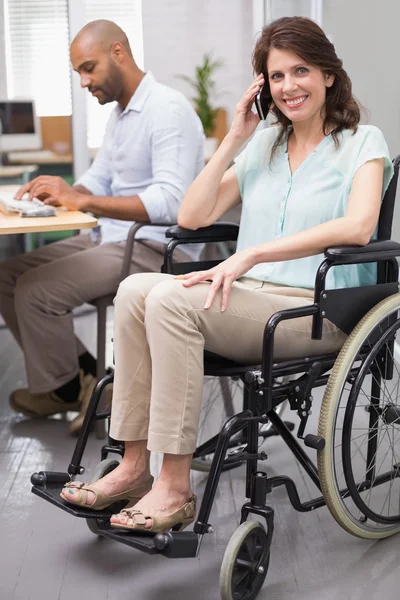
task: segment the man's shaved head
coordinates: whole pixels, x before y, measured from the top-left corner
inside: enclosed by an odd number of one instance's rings
[[[114,22],[106,20],[97,20],[89,23],[80,30],[72,42],[70,50],[71,63],[75,71],[79,72],[82,87],[87,88],[98,100],[100,104],[116,101],[126,104],[126,96],[130,97],[135,86],[126,83],[138,77],[141,72],[137,67],[133,58],[129,42],[125,32]]]
[[[85,46],[96,46],[105,52],[108,52],[114,42],[119,42],[124,48],[127,53],[132,57],[132,53],[128,39],[124,31],[114,22],[106,20],[95,20],[84,26],[77,34],[72,42],[71,47],[77,44]]]

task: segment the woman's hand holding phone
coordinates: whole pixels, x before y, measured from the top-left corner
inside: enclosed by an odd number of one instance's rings
[[[228,136],[231,136],[243,143],[253,134],[260,121],[260,117],[251,110],[256,96],[260,91],[264,83],[264,75],[260,74],[253,82],[237,105],[235,114]]]

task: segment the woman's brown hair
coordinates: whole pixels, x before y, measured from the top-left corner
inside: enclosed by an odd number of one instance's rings
[[[267,72],[267,63],[270,51],[273,48],[292,52],[302,58],[305,62],[318,68],[325,74],[334,75],[334,82],[332,86],[326,89],[325,114],[323,128],[325,136],[331,131],[335,144],[339,144],[338,133],[345,129],[352,129],[355,134],[360,118],[360,105],[353,95],[351,81],[343,67],[342,61],[337,57],[334,46],[329,40],[321,28],[311,19],[302,17],[283,17],[272,22],[263,28],[254,50],[252,60],[253,68],[256,74],[265,73],[265,83],[269,88]],[[271,160],[292,122],[274,105],[271,111],[275,116],[282,129],[272,149]]]

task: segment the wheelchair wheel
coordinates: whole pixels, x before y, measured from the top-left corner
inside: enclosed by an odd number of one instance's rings
[[[105,459],[100,462],[95,468],[91,476],[91,482],[94,482],[103,477],[115,469],[119,465],[119,461],[116,459]],[[90,531],[96,535],[99,535],[98,519],[86,519],[87,525]]]
[[[395,351],[395,339],[400,326],[398,312],[400,308],[400,294],[396,294],[380,302],[360,321],[346,341],[334,365],[323,399],[319,421],[318,434],[326,440],[325,448],[318,453],[318,467],[322,489],[327,505],[336,521],[348,532],[361,538],[376,539],[388,537],[400,531],[400,363]]]
[[[223,558],[220,574],[220,594],[221,600],[251,600],[255,599],[263,584],[268,571],[270,555],[266,550],[267,540],[267,533],[264,526],[259,521],[246,521],[237,528],[229,542]]]

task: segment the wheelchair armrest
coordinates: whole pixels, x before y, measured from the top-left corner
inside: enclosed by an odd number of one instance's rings
[[[325,256],[327,259],[335,264],[348,264],[372,262],[386,260],[400,256],[400,244],[391,240],[382,241],[377,240],[369,242],[366,246],[342,246],[329,248],[325,250]]]
[[[136,235],[139,230],[143,227],[151,227],[170,226],[170,223],[157,223],[142,222],[138,223],[134,223],[129,230],[128,234],[124,253],[123,262],[121,273],[120,281],[122,281],[129,275],[130,271],[130,265],[133,251],[134,243],[136,240]]]
[[[183,228],[177,225],[169,228],[166,232],[166,237],[188,243],[202,243],[224,241],[234,241],[238,238],[239,225],[232,223],[217,223],[210,226],[192,230]]]

